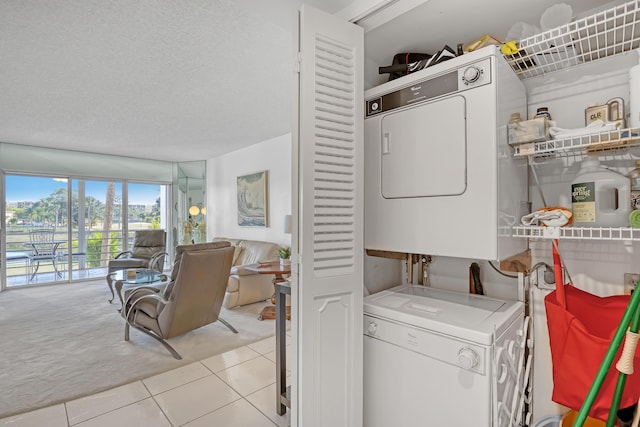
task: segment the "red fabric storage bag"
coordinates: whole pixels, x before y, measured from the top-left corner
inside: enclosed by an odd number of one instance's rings
[[[554,387],[552,397],[553,401],[575,410],[579,410],[596,375],[630,299],[630,295],[620,295],[605,297],[600,297],[581,290],[570,285],[564,285],[566,308],[558,302],[557,290],[546,296],[545,301],[552,358]],[[622,344],[589,413],[591,417],[606,421],[610,409],[618,374],[615,364],[619,358],[622,348]],[[627,377],[620,408],[624,408],[637,403],[640,396],[640,355],[637,351],[634,360],[634,374]]]
[[[600,297],[579,289],[569,284],[563,286],[563,277],[560,257],[555,240],[553,247],[554,272],[556,289],[544,298],[552,359],[553,387],[552,400],[577,411],[581,407],[592,384],[623,316],[631,299],[631,295],[619,295]],[[589,413],[591,417],[606,421],[610,409],[618,375],[615,365],[619,358],[624,344],[623,340]],[[628,375],[619,408],[625,408],[636,404],[640,395],[640,354],[638,350],[634,356],[634,374]]]

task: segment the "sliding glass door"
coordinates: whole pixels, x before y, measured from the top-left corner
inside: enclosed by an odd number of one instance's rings
[[[71,177],[67,178],[21,175],[5,175],[6,260],[5,275],[7,287],[93,278],[105,276],[108,260],[129,248],[136,230],[155,228],[167,228],[167,186],[162,184],[113,181]]]
[[[169,224],[167,215],[168,211],[168,203],[167,199],[169,192],[169,187],[164,185],[144,183],[135,183],[129,182],[126,187],[126,197],[128,201],[123,213],[125,228],[122,238],[126,237],[118,248],[118,250],[127,250],[131,248],[135,234],[135,231],[149,229],[163,229],[168,231]],[[167,252],[169,252],[169,243],[166,244]],[[169,262],[169,257],[165,257],[165,262]]]
[[[71,232],[71,250],[66,255],[65,262],[73,280],[104,276],[109,259],[114,257],[122,246],[123,234],[123,223],[121,219],[123,196],[123,182],[92,180],[91,179],[71,179],[73,212]]]
[[[47,177],[12,175],[6,175],[5,180],[5,234],[6,274],[8,285],[22,285],[36,283],[64,281],[66,273],[61,261],[61,254],[67,250],[68,236],[68,185],[66,179]]]

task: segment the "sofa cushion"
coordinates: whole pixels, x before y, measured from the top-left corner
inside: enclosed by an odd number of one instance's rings
[[[238,292],[239,290],[239,281],[240,283],[239,277],[230,276],[228,283],[227,292]]]
[[[253,270],[249,270],[246,265],[238,265],[232,267],[230,273],[232,275],[242,276],[259,274],[257,272]]]
[[[228,309],[241,305],[252,303],[270,298],[273,294],[272,276],[268,275],[260,274],[247,268],[250,265],[254,265],[262,261],[275,261],[278,257],[278,244],[264,241],[231,239],[222,237],[216,237],[213,241],[228,241],[235,247],[233,263],[230,273],[227,289],[225,295],[225,301],[224,306]]]
[[[229,242],[231,245],[237,247],[242,240],[243,239],[238,239],[222,237],[215,237],[213,240],[212,238],[212,242],[225,241]]]
[[[278,245],[274,243],[261,241],[249,240],[242,240],[238,245],[243,249],[235,265],[240,265],[255,264],[261,261],[278,259]]]
[[[235,246],[235,248],[232,265],[238,265],[238,263],[237,262],[243,250],[244,249],[239,246]]]
[[[239,265],[237,262],[243,250],[243,248],[239,246],[241,239],[234,239],[222,237],[215,237],[211,242],[225,241],[229,242],[231,245],[235,247],[234,255],[233,258],[232,265]]]

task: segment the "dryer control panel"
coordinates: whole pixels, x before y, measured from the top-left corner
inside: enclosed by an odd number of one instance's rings
[[[380,113],[423,102],[454,93],[487,84],[491,83],[491,62],[489,58],[465,65],[455,70],[419,81],[415,82],[411,85],[366,101],[365,110],[365,117],[373,116]]]

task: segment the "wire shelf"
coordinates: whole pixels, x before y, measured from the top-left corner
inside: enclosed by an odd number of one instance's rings
[[[522,79],[538,76],[633,50],[640,47],[640,0],[635,0],[530,37],[520,40],[518,44],[519,52],[513,55],[504,55],[507,61],[518,76]]]
[[[512,237],[544,239],[569,239],[592,240],[640,241],[640,228],[620,227],[553,227],[531,226],[517,226],[513,228]]]
[[[539,142],[526,143],[514,146],[514,156],[518,157],[529,156],[548,156],[552,153],[558,157],[565,157],[576,154],[596,154],[601,151],[610,151],[631,148],[640,145],[640,128],[626,128],[598,133],[550,140]]]

